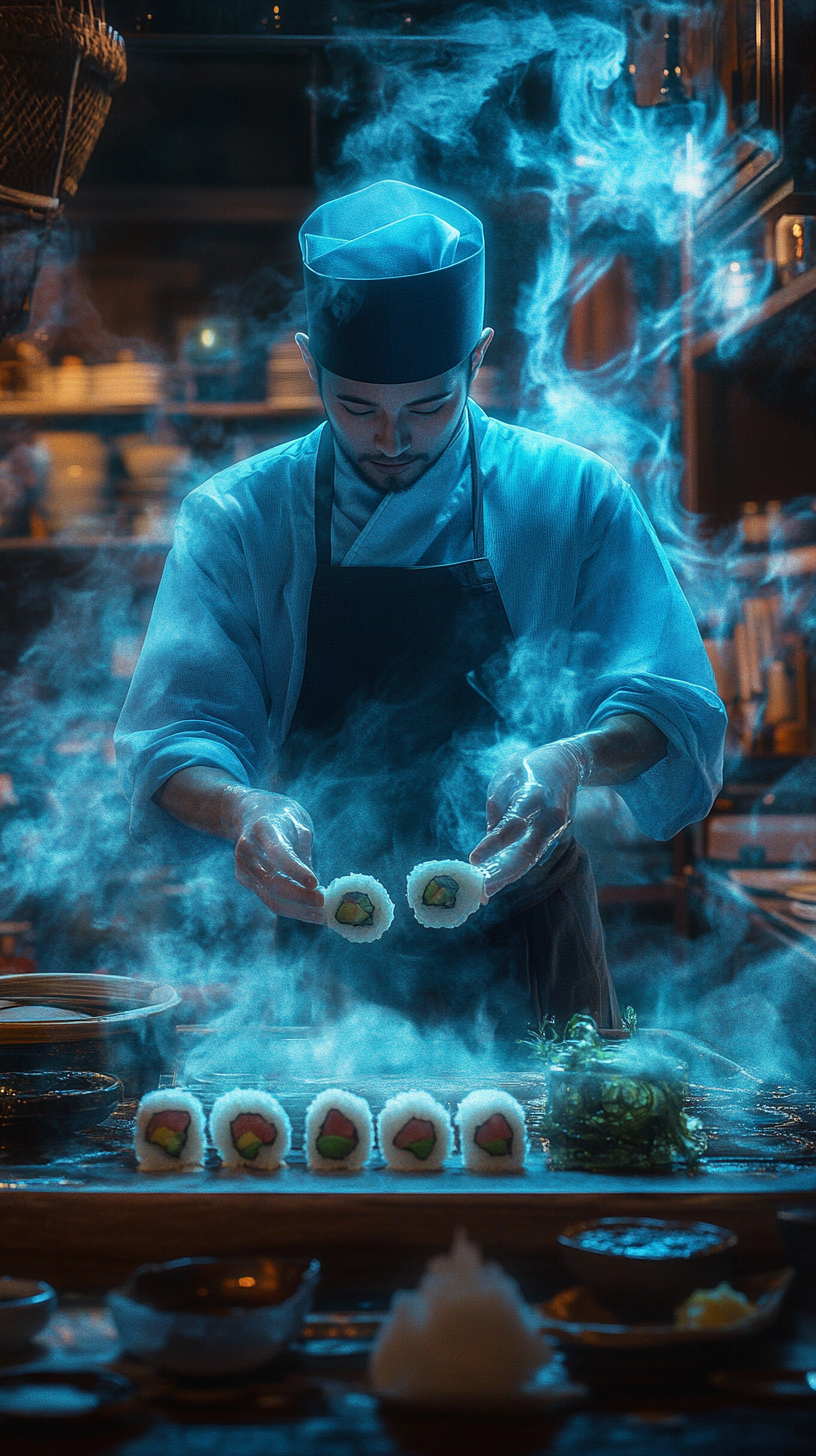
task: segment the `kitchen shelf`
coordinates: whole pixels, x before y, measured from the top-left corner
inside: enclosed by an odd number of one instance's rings
[[[144,537],[117,537],[101,535],[80,538],[48,537],[18,537],[0,538],[0,552],[34,552],[43,550],[49,552],[87,552],[101,549],[134,553],[150,552],[167,554],[172,543],[170,539],[162,540]]]
[[[733,566],[734,574],[741,579],[750,581],[758,578],[764,581],[816,574],[816,545],[805,545],[775,552],[747,556],[737,559]]]
[[[265,401],[236,401],[214,402],[207,401],[179,402],[165,400],[149,404],[100,406],[94,405],[49,406],[18,403],[12,400],[0,400],[0,417],[39,418],[73,418],[113,417],[125,415],[137,415],[155,412],[167,415],[206,418],[241,419],[260,418],[284,422],[321,419],[324,413],[319,407],[308,410],[286,410]]]
[[[736,327],[709,331],[692,342],[690,346],[690,355],[695,364],[713,358],[722,344],[743,338],[773,321],[786,322],[784,316],[790,311],[804,305],[816,305],[816,268],[811,268],[788,284],[771,294],[756,308],[747,312]]]

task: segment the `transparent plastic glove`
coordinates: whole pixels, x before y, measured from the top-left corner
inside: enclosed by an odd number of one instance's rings
[[[487,833],[470,855],[471,861],[486,872],[486,892],[489,897],[527,873],[533,866],[543,862],[552,854],[571,824],[576,794],[589,772],[588,752],[579,745],[568,742],[558,742],[534,750],[503,768],[489,784],[487,806]]]
[[[314,829],[309,813],[294,800],[275,793],[227,788],[224,792],[222,803],[222,822],[234,824],[237,816],[239,830],[235,844],[235,872],[240,883],[253,891],[274,913],[312,923],[324,924],[323,895],[311,866]]]

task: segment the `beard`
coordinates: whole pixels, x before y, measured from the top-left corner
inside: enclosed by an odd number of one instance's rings
[[[379,460],[376,455],[355,455],[346,448],[344,442],[333,432],[335,444],[349,464],[367,485],[382,495],[399,494],[405,493],[415,486],[442,457],[458,437],[465,421],[466,406],[457,425],[448,441],[436,453],[420,453],[407,457],[405,475],[380,475],[374,468],[376,464],[399,464],[400,460]]]

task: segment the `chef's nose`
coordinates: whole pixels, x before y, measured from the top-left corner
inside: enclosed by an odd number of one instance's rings
[[[374,444],[376,449],[383,455],[397,457],[404,453],[410,444],[410,433],[407,427],[407,421],[401,420],[399,412],[393,414],[382,409],[378,414],[376,422]]]

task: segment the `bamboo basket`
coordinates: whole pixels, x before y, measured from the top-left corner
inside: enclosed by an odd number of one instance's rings
[[[124,82],[127,71],[123,39],[106,23],[101,0],[17,0],[16,4],[0,4],[0,205],[41,215],[57,212],[63,198],[73,196],[106,118],[113,91]]]

